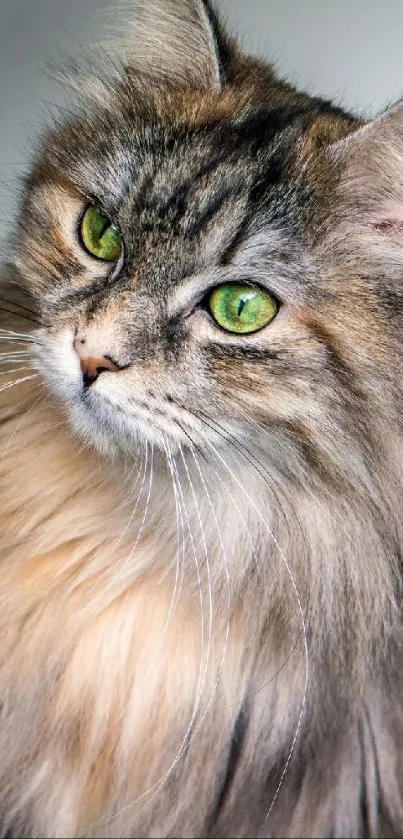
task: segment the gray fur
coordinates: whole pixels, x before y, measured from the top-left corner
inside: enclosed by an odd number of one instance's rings
[[[31,427],[39,429],[25,456],[44,463],[41,500],[26,486],[16,428],[0,480],[4,499],[2,556],[5,611],[4,645],[17,624],[9,602],[22,603],[14,650],[0,661],[0,689],[5,702],[0,731],[0,807],[4,836],[169,837],[397,837],[403,831],[402,572],[402,354],[401,350],[403,153],[401,109],[393,109],[367,128],[329,103],[301,94],[277,79],[272,69],[241,55],[222,31],[209,4],[188,0],[150,0],[139,5],[131,59],[120,77],[104,80],[67,121],[48,133],[25,187],[16,237],[17,297],[14,306],[16,322],[29,302],[41,321],[30,360],[56,405],[44,416],[29,402]],[[206,308],[209,290],[229,281],[258,283],[279,300],[279,315],[263,331],[241,337],[218,329]],[[123,234],[123,259],[114,267],[92,259],[80,244],[79,222],[87,202],[97,203]],[[32,572],[32,591],[40,590],[50,561],[33,564],[49,548],[62,554],[46,598],[21,600],[10,557]],[[80,339],[115,361],[120,372],[103,372],[86,393],[74,341]],[[172,614],[173,641],[167,629],[153,641],[163,585],[175,579],[176,558],[183,585]],[[211,642],[212,660],[198,659],[199,610]],[[148,452],[138,503],[131,482],[135,460]],[[145,686],[135,691],[144,648],[154,667]],[[31,656],[37,665],[33,684],[18,681]],[[64,551],[73,535],[80,544],[70,556],[80,569],[75,577]],[[93,630],[96,643],[84,656],[80,643]],[[30,626],[30,655],[24,651],[24,626]],[[86,444],[77,455],[70,429]],[[209,689],[198,690],[199,664]],[[76,649],[87,664],[74,671]],[[168,658],[161,651],[166,633],[170,645]],[[104,666],[92,667],[93,648]],[[136,608],[143,619],[135,632]],[[50,506],[57,490],[60,508]],[[28,537],[19,539],[22,521]]]

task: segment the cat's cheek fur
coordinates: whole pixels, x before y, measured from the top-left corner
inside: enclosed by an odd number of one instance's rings
[[[68,404],[73,399],[82,391],[83,384],[79,358],[74,349],[75,330],[68,328],[60,328],[51,333],[41,330],[37,332],[38,343],[34,345],[33,356],[35,366],[39,369],[49,384],[50,388],[57,396]]]
[[[83,379],[79,358],[73,347],[75,330],[68,328],[62,328],[50,334],[41,331],[37,333],[38,340],[33,353],[32,364],[34,368],[40,370],[51,391],[65,411],[73,432],[91,448],[95,448],[104,455],[113,456],[116,452],[116,447],[110,427],[100,423],[95,410],[91,411],[90,406],[85,404],[83,389]],[[115,422],[115,435],[117,430]]]
[[[360,133],[357,119],[278,80],[271,67],[242,55],[223,31],[206,0],[141,0],[131,59],[122,71],[101,74],[108,92],[104,104],[83,85],[77,112],[49,133],[27,181],[17,232],[17,260],[22,276],[15,293],[4,287],[2,346],[0,427],[0,837],[251,837],[401,837],[403,829],[402,460],[402,297],[403,115],[397,111]],[[283,304],[272,325],[250,339],[219,332],[203,308],[212,285],[230,281],[262,285]],[[87,199],[101,208],[123,236],[122,260],[114,267],[85,253],[76,227]],[[49,328],[40,332],[26,381],[14,381],[16,358],[29,358],[20,331],[37,315]],[[107,358],[116,368],[84,383],[73,339],[92,361]]]
[[[33,352],[32,366],[40,371],[52,392],[66,411],[73,432],[91,448],[96,448],[103,456],[114,457],[123,454],[130,459],[136,457],[139,448],[148,444],[155,445],[164,450],[168,433],[171,450],[177,451],[178,426],[161,413],[158,423],[152,420],[152,407],[147,407],[146,398],[145,376],[137,371],[136,384],[124,381],[112,374],[104,374],[88,389],[84,389],[79,357],[74,348],[75,329],[62,327],[49,333],[42,331],[37,332],[38,341]],[[138,397],[133,405],[133,394]]]

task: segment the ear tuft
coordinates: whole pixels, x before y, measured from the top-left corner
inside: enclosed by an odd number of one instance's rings
[[[381,116],[329,147],[326,152],[331,171],[336,177],[336,192],[330,194],[331,201],[326,240],[334,259],[338,257],[354,274],[372,276],[379,283],[386,277],[401,287],[403,275],[403,103],[388,110]]]
[[[397,227],[401,229],[403,222],[403,103],[400,103],[330,147],[327,153],[331,165],[340,172],[339,194],[347,210],[352,212],[358,224],[376,229],[385,233]]]
[[[146,75],[158,84],[208,91],[219,91],[222,86],[222,68],[221,45],[224,49],[223,34],[215,13],[207,0],[138,0],[133,28],[130,66],[137,71]]]

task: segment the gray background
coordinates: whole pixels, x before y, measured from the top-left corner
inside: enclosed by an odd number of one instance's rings
[[[403,94],[403,0],[279,0],[216,0],[246,49],[268,57],[288,79],[311,92],[330,97],[345,106],[370,116]],[[19,179],[35,145],[35,137],[61,96],[49,64],[69,55],[78,56],[83,44],[96,42],[105,30],[105,9],[119,5],[119,0],[0,0],[0,241],[8,230],[16,207]]]

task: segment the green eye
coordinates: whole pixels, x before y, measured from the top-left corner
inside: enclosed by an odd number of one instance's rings
[[[234,283],[228,283],[217,287],[212,292],[209,299],[209,309],[214,319],[220,327],[232,333],[245,334],[259,331],[273,320],[278,311],[278,303],[274,297],[259,287],[251,285]]]
[[[96,258],[106,261],[114,262],[118,260],[120,256],[122,248],[122,244],[120,235],[116,228],[112,225],[110,220],[97,206],[89,206],[84,213],[81,222],[80,230],[82,243],[87,251]]]

